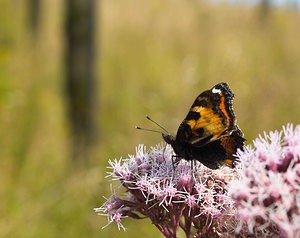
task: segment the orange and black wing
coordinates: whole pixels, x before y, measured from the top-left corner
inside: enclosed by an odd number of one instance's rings
[[[195,146],[202,146],[210,142],[218,139],[222,136],[227,135],[232,131],[236,129],[236,118],[232,106],[232,102],[234,95],[226,83],[220,83],[212,88],[211,90],[208,90],[200,94],[196,99],[190,109],[186,117],[180,125],[176,136],[176,140],[181,141],[187,142]]]
[[[234,156],[238,148],[242,149],[245,141],[242,131],[239,128],[236,123],[236,117],[233,110],[232,102],[234,95],[226,83],[219,83],[210,90],[205,91],[198,96],[192,105],[186,117],[180,125],[177,132],[176,137],[174,137],[168,134],[163,134],[164,140],[169,144],[171,144],[175,152],[178,156],[187,160],[196,160],[208,167],[212,169],[216,169],[225,164],[233,168],[236,160]]]

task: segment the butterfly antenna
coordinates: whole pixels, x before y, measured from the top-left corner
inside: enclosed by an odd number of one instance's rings
[[[147,114],[146,117],[147,119],[155,124],[160,128],[167,133],[169,133],[166,129],[159,124],[148,116]]]
[[[138,126],[135,126],[136,129],[146,131],[158,133],[162,134],[161,133],[163,132],[156,130],[154,130],[146,128],[142,128]]]

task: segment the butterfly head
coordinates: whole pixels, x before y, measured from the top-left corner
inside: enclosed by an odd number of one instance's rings
[[[166,143],[172,145],[175,143],[176,139],[174,136],[169,133],[165,132],[163,132],[162,135],[163,138]]]
[[[171,145],[177,157],[185,158],[187,160],[191,160],[192,158],[189,152],[189,147],[188,143],[182,142],[177,139],[176,138],[176,137],[169,133],[164,132],[162,135],[163,138],[166,143]]]

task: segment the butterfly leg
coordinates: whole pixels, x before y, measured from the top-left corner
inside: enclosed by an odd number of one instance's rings
[[[163,151],[163,159],[166,164],[166,160],[164,154],[165,156],[165,152],[166,150],[167,144],[165,144]]]
[[[190,163],[191,172],[191,176],[193,176],[194,164],[194,160],[190,160],[191,165]]]
[[[172,155],[171,159],[172,159],[173,172],[173,176],[175,176],[175,172],[176,168],[179,163],[181,159],[178,155]]]
[[[173,175],[174,178],[175,176],[175,171],[176,167],[175,166],[175,162],[174,158],[178,158],[177,157],[176,155],[172,155],[171,159],[172,159]]]

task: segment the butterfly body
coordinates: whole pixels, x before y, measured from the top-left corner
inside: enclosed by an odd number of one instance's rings
[[[234,156],[238,148],[242,149],[245,140],[242,132],[236,124],[236,118],[233,109],[232,102],[234,95],[226,83],[219,83],[210,90],[205,91],[198,96],[192,105],[186,117],[179,126],[176,136],[167,133],[163,133],[163,139],[172,146],[176,155],[187,160],[196,160],[202,163],[206,166],[212,169],[220,168],[223,164],[234,168],[234,163],[236,159]]]

